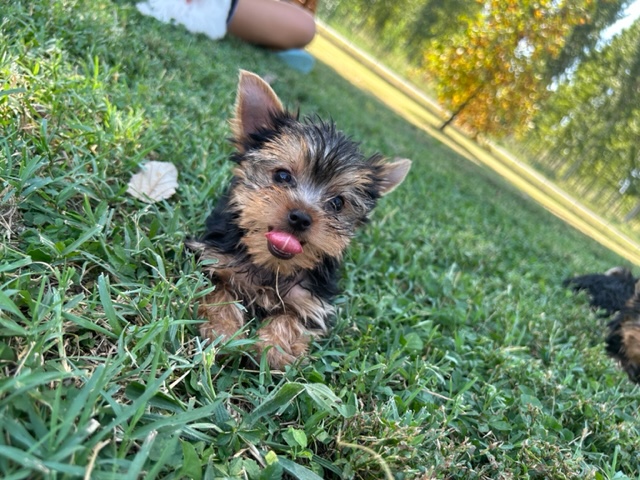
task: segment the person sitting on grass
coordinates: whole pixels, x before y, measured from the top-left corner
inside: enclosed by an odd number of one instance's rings
[[[295,2],[275,0],[148,0],[136,4],[137,9],[144,14],[166,23],[174,22],[183,26],[193,33],[202,33],[213,39],[222,38],[226,33],[252,44],[279,51],[283,59],[296,69],[296,62],[290,63],[297,58],[299,66],[313,65],[313,58],[307,53],[300,50],[313,40],[316,30],[314,15],[315,2],[310,0],[303,6],[302,0]]]

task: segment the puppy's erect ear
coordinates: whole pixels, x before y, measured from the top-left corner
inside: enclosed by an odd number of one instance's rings
[[[231,126],[235,141],[240,145],[253,133],[257,132],[261,128],[268,128],[272,126],[272,116],[282,113],[284,109],[281,102],[268,83],[257,75],[241,69],[235,107],[235,115],[231,122]]]
[[[382,164],[379,187],[381,196],[389,193],[402,183],[409,171],[411,166],[411,161],[407,159],[396,159],[395,161],[388,163]]]

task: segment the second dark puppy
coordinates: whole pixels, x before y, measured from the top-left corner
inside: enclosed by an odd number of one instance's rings
[[[228,189],[206,221],[206,233],[197,241],[189,242],[190,248],[199,252],[201,260],[210,260],[205,267],[216,287],[199,307],[199,315],[207,319],[200,329],[202,337],[212,339],[232,336],[250,319],[255,318],[259,321],[257,351],[266,353],[270,367],[281,369],[305,353],[312,336],[326,334],[334,309],[332,301],[338,292],[337,278],[342,256],[359,226],[363,225],[380,197],[390,192],[403,181],[411,166],[410,160],[386,161],[380,154],[366,158],[355,143],[329,123],[307,119],[300,121],[297,116],[285,110],[270,86],[257,75],[243,71],[240,75],[234,118],[232,122],[233,139],[237,150],[231,159],[237,164]]]
[[[640,383],[640,282],[637,282],[634,295],[627,301],[623,308],[619,311],[608,325],[608,334],[606,340],[606,351],[613,358],[618,361],[620,366],[627,374],[630,380],[636,383]]]

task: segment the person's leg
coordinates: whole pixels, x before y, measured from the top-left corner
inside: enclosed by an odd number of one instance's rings
[[[301,6],[283,1],[275,0],[238,0],[235,11],[228,25],[228,32],[241,39],[254,44],[277,49],[286,49],[301,48],[307,45],[313,38],[315,34],[315,22],[312,14]]]

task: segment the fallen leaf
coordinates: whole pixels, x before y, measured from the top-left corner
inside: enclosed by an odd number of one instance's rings
[[[176,168],[173,164],[168,162],[151,161],[142,166],[142,170],[138,173],[133,175],[128,185],[127,193],[138,199],[148,203],[153,203],[170,197],[175,193],[177,186],[178,172]]]

